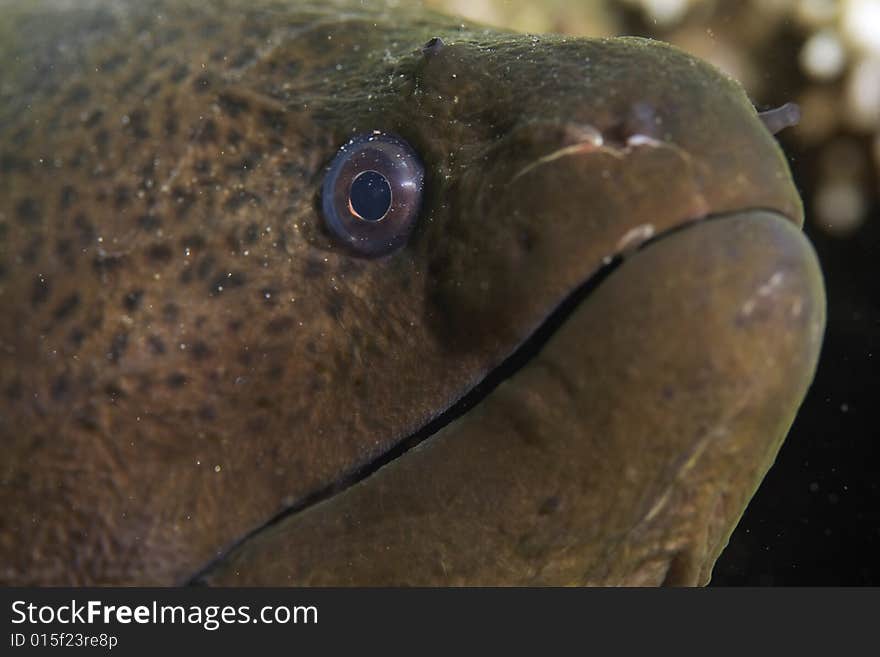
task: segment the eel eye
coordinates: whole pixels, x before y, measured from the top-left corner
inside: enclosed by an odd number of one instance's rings
[[[393,134],[377,132],[355,136],[339,150],[327,169],[322,188],[322,209],[328,228],[340,240],[360,255],[375,256],[386,254],[404,244],[419,214],[424,180],[424,168],[417,153],[403,140]]]

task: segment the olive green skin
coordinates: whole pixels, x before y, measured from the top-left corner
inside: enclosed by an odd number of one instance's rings
[[[0,325],[0,581],[9,584],[116,584],[245,583],[446,584],[703,583],[746,503],[771,462],[813,375],[824,324],[824,294],[816,257],[798,230],[803,212],[783,155],[735,81],[671,47],[641,39],[579,40],[500,33],[422,12],[351,4],[153,1],[11,3],[0,8]],[[340,246],[324,229],[318,196],[325,166],[348,136],[375,129],[397,133],[422,154],[427,184],[419,221],[405,247],[383,258],[364,259]],[[465,395],[525,341],[555,308],[619,254],[626,259],[577,308],[539,354],[468,413],[357,484],[352,478]],[[421,49],[435,35],[443,47]]]

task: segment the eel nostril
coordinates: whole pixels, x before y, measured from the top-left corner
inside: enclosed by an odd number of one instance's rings
[[[777,108],[757,113],[759,117],[772,134],[776,134],[788,127],[794,127],[799,123],[801,115],[800,107],[795,103],[789,102]]]

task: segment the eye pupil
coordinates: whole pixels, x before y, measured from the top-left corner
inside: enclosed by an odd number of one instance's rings
[[[390,184],[386,177],[376,171],[368,170],[357,175],[352,182],[349,193],[349,202],[351,210],[358,218],[372,222],[380,221],[387,215],[392,203],[392,192]]]

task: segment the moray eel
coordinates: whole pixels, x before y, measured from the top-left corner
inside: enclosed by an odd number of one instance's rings
[[[276,0],[71,2],[5,2],[0,15],[0,492],[0,578],[4,584],[441,584],[689,585],[707,583],[714,562],[781,444],[814,373],[824,326],[824,290],[817,259],[801,231],[802,206],[781,149],[736,81],[668,45],[638,38],[593,40],[506,33],[409,8]]]

